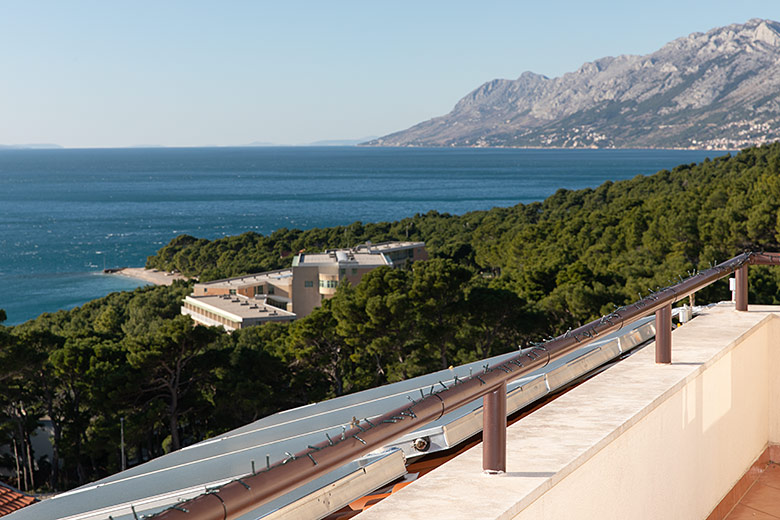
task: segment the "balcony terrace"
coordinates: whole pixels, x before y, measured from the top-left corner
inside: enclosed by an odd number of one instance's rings
[[[429,381],[430,389],[414,386],[419,393],[394,392],[404,405],[382,414],[356,412],[339,433],[324,434],[327,440],[307,446],[291,416],[272,416],[291,424],[290,444],[308,448],[275,461],[266,455],[266,467],[257,471],[251,459],[251,473],[234,478],[235,470],[219,482],[193,488],[152,517],[166,520],[257,519],[257,508],[379,449],[405,435],[420,435],[421,428],[484,397],[478,414],[484,419],[483,442],[457,456],[413,482],[407,481],[383,501],[361,500],[354,510],[341,507],[351,502],[332,484],[326,484],[300,504],[266,511],[263,518],[351,518],[359,514],[363,520],[480,518],[485,519],[701,519],[780,518],[780,460],[780,370],[780,306],[747,306],[747,266],[780,264],[780,254],[746,253],[664,289],[547,342],[483,364],[461,377]],[[506,428],[507,384],[530,372],[574,355],[568,362],[586,362],[582,346],[655,314],[655,341]],[[702,307],[695,318],[672,332],[671,306],[709,284],[735,273],[735,302]],[[196,450],[212,450],[244,433],[240,428],[227,437],[210,440],[167,456],[176,459],[191,457],[179,469],[209,460]],[[67,518],[97,518],[109,511],[104,509]],[[371,472],[363,464],[350,479],[362,479]],[[214,471],[193,472],[186,475],[215,479]],[[515,397],[529,393],[531,386],[514,387]],[[316,514],[301,515],[303,505],[315,505]],[[403,453],[392,453],[403,471]],[[107,490],[108,479],[92,487]],[[393,484],[396,473],[382,482]],[[249,446],[229,453],[241,455]],[[304,407],[294,413],[311,415]],[[127,511],[116,519],[131,519]],[[317,437],[329,427],[317,429]]]
[[[234,518],[263,502],[387,441],[483,396],[483,448],[469,450],[362,513],[365,520],[395,518],[427,520],[476,517],[493,519],[628,518],[723,519],[771,461],[776,461],[780,434],[780,382],[774,368],[780,360],[774,339],[780,336],[779,307],[754,307],[747,313],[748,265],[777,265],[780,254],[746,253],[651,294],[637,302],[493,366],[485,365],[483,372],[434,392],[434,388],[419,400],[360,425],[359,421],[336,442],[315,444],[263,472],[219,488],[220,507],[205,496],[184,503],[195,515],[172,508],[158,515],[163,518]],[[506,383],[575,349],[597,337],[654,312],[656,324],[655,348],[640,352],[591,379],[545,407],[506,428]],[[672,352],[672,304],[733,272],[735,276],[735,303],[709,307],[699,317],[675,332]]]
[[[493,475],[482,473],[482,450],[479,445],[430,472],[423,478],[360,514],[362,520],[479,518],[484,519],[724,519],[770,461],[780,459],[780,338],[780,307],[751,306],[749,312],[735,311],[733,304],[719,304],[673,332],[672,364],[655,364],[653,348],[645,348],[507,428],[507,473]],[[773,518],[759,511],[753,518]],[[741,515],[745,506],[734,512]]]

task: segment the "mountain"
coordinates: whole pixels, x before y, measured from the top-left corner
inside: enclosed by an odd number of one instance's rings
[[[744,24],[734,24],[674,40],[655,52],[646,56],[626,55],[604,58],[582,65],[578,70],[554,79],[526,71],[516,80],[497,79],[484,84],[461,99],[449,114],[426,121],[407,129],[364,143],[377,146],[460,146],[598,148],[682,148],[735,149],[780,139],[780,23],[768,20],[753,19]]]

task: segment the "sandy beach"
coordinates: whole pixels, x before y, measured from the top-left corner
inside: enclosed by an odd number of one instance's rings
[[[156,285],[171,285],[174,280],[187,280],[186,276],[176,273],[174,274],[167,272],[152,269],[129,267],[113,270],[105,270],[106,274],[118,275],[138,279],[143,280]]]

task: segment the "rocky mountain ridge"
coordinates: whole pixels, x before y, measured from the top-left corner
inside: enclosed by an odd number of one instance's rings
[[[484,84],[461,99],[449,114],[429,120],[402,131],[370,141],[365,144],[380,146],[462,146],[597,148],[685,148],[734,149],[780,139],[780,23],[768,20],[754,19],[744,24],[734,24],[674,40],[652,54],[607,57],[582,65],[578,70],[554,79],[526,71],[516,80],[497,79]]]

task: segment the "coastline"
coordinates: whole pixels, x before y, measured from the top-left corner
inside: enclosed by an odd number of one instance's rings
[[[639,151],[683,151],[737,153],[742,150],[756,146],[762,146],[771,142],[743,146],[742,148],[691,147],[608,147],[586,146],[570,146],[566,147],[552,146],[541,147],[539,146],[515,146],[493,145],[429,145],[399,144],[373,144],[361,143],[354,146],[360,148],[433,149],[439,150],[454,149],[521,150],[543,151],[547,150],[566,151],[571,150],[575,151],[594,150]]]
[[[382,148],[345,147],[334,150],[330,148],[246,148],[240,153],[220,148],[203,149],[111,150],[67,150],[29,151],[14,160],[6,177],[21,189],[14,197],[24,198],[25,205],[8,204],[11,217],[4,237],[12,246],[0,254],[0,278],[5,294],[0,306],[9,314],[5,325],[16,324],[38,317],[42,313],[72,308],[114,292],[157,282],[130,272],[122,276],[102,276],[102,267],[145,267],[141,260],[150,255],[150,247],[164,247],[165,238],[178,234],[212,238],[252,231],[268,236],[280,228],[309,228],[351,224],[358,218],[365,223],[391,222],[433,209],[454,215],[545,199],[561,187],[572,190],[597,187],[608,180],[613,182],[703,160],[713,152],[665,151],[624,152],[608,150],[526,151],[509,149],[425,152],[429,157],[423,170],[409,148],[396,152]],[[269,161],[280,161],[284,168],[297,172],[292,185],[279,190],[330,191],[336,195],[304,205],[294,197],[281,197],[278,206],[259,208],[256,201],[264,193],[253,183],[241,185],[248,195],[214,208],[220,218],[206,207],[191,203],[191,195],[182,184],[182,172],[209,172],[220,168],[236,173],[249,164],[257,164],[262,175],[272,172]],[[60,234],[72,236],[82,232],[73,226],[89,225],[81,243],[50,241],[43,235],[30,235],[30,226],[46,226],[47,214],[68,211],[67,201],[51,201],[40,198],[51,182],[66,174],[68,190],[85,190],[92,199],[107,202],[106,193],[127,191],[129,204],[114,204],[108,213],[92,211],[59,229]],[[395,195],[387,198],[373,188],[370,205],[348,194],[365,175],[350,171],[358,163],[360,171],[391,172],[384,190]],[[126,165],[126,158],[143,168],[160,167],[167,173],[144,183],[140,192]],[[434,185],[444,172],[458,171],[462,182],[447,183],[434,193],[424,188]],[[81,166],[84,161],[117,174],[96,179]],[[52,176],[28,176],[25,171],[38,160]],[[327,164],[327,169],[313,175],[299,161]],[[220,179],[213,179],[197,191],[220,190]],[[171,214],[168,205],[179,204],[184,213]],[[171,218],[149,218],[149,214],[167,215]],[[111,234],[102,226],[111,219]],[[395,194],[405,199],[402,210]],[[541,171],[533,165],[541,161]],[[30,258],[41,258],[32,265]]]
[[[187,277],[179,273],[172,273],[156,270],[158,269],[149,269],[138,267],[125,267],[116,269],[106,269],[102,272],[105,274],[122,276],[142,280],[155,285],[164,285],[168,286],[172,284],[174,280],[187,280]]]

